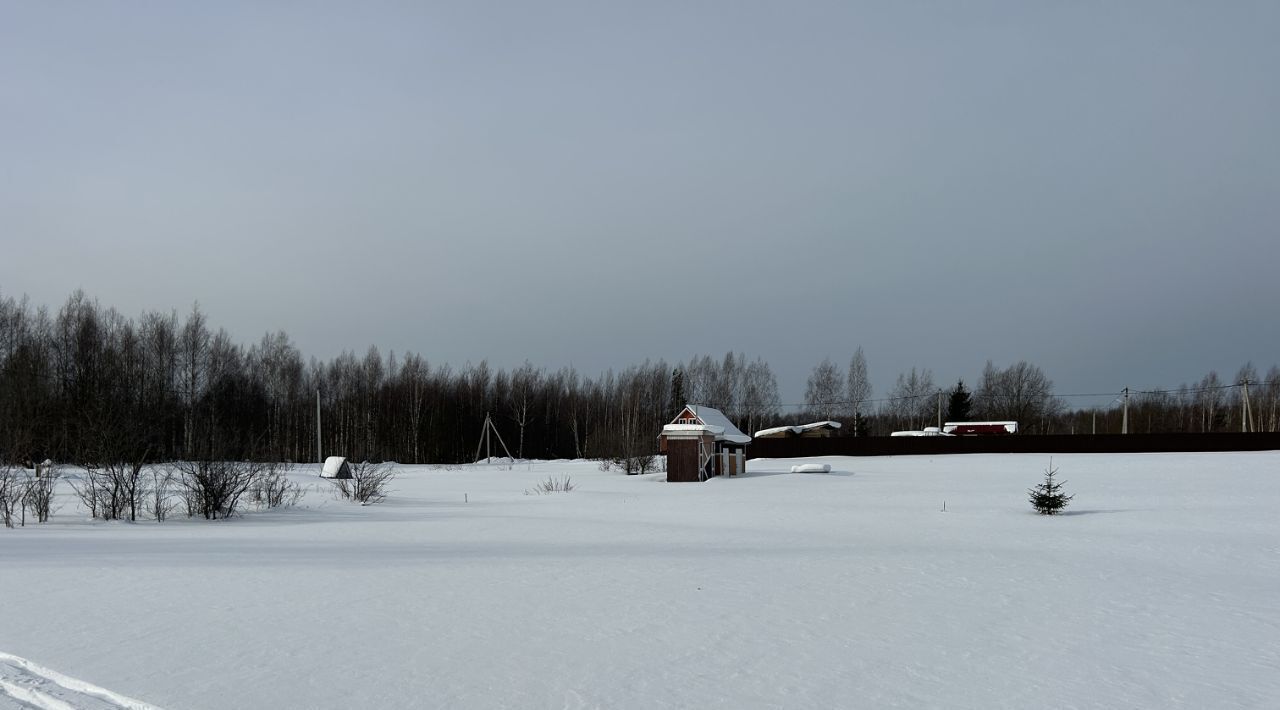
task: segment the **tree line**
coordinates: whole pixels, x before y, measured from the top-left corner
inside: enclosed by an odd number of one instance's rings
[[[519,458],[614,458],[655,453],[657,431],[685,401],[716,402],[746,428],[764,426],[778,414],[777,380],[765,361],[730,352],[721,358],[696,357],[685,363],[651,361],[588,378],[569,366],[552,372],[527,363],[511,370],[494,369],[485,360],[455,369],[413,353],[382,353],[372,346],[362,356],[348,351],[326,362],[304,357],[285,332],[270,333],[248,347],[237,343],[224,329],[214,330],[198,306],[185,315],[153,311],[131,319],[77,291],[55,312],[12,297],[0,297],[0,460],[15,462],[61,461],[100,465],[122,462],[235,459],[308,462],[317,459],[316,422],[319,407],[322,453],[344,455],[356,461],[459,462],[471,460],[486,415],[491,415],[511,453]]]
[[[814,368],[807,382],[805,403],[799,418],[818,417],[850,423],[858,434],[885,435],[894,430],[917,430],[946,421],[986,420],[1018,421],[1021,432],[1035,434],[1121,433],[1127,408],[1129,432],[1162,433],[1246,431],[1280,431],[1280,367],[1273,365],[1264,375],[1251,363],[1245,363],[1229,381],[1211,371],[1200,380],[1167,390],[1120,392],[1105,406],[1071,407],[1068,400],[1073,397],[1099,398],[1098,394],[1056,395],[1052,381],[1040,368],[1023,360],[1001,368],[988,360],[972,389],[962,379],[950,386],[938,386],[930,369],[914,368],[899,374],[892,389],[882,398],[873,398],[862,348],[857,349],[845,372],[826,358]]]
[[[1071,410],[1052,391],[1052,382],[1035,366],[1021,362],[1001,369],[988,362],[971,394],[964,383],[939,388],[926,368],[902,373],[887,396],[875,400],[861,348],[843,369],[824,359],[810,375],[804,407],[786,407],[780,401],[776,377],[766,361],[734,352],[673,363],[658,359],[588,377],[569,367],[551,371],[527,363],[509,370],[492,368],[485,360],[455,368],[414,353],[346,352],[328,361],[306,359],[284,331],[268,334],[249,346],[237,343],[224,329],[214,329],[197,305],[187,315],[153,310],[131,319],[77,291],[56,311],[0,294],[0,462],[64,461],[103,466],[127,462],[239,460],[304,462],[316,460],[316,409],[320,408],[322,452],[356,460],[453,463],[472,460],[485,417],[490,415],[516,458],[627,458],[655,453],[657,432],[686,401],[720,408],[744,431],[823,418],[842,421],[844,434],[877,435],[934,423],[941,407],[947,419],[1017,419],[1027,432],[1086,432],[1100,414],[1104,431],[1116,431],[1115,411]],[[1129,404],[1132,431],[1238,431],[1241,416],[1254,416],[1256,430],[1276,430],[1280,372],[1273,366],[1264,378],[1247,366],[1234,381],[1254,381],[1252,410],[1241,414],[1240,391],[1212,375],[1182,391],[1135,395]]]

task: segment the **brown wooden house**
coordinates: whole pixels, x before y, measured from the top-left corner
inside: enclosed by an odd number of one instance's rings
[[[718,475],[736,475],[745,471],[745,446],[752,438],[738,430],[723,413],[713,408],[699,405],[686,405],[672,422],[664,427],[660,436],[660,451],[667,456],[667,482],[699,482]]]

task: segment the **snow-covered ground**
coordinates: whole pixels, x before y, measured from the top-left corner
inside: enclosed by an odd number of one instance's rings
[[[404,467],[387,502],[366,508],[340,502],[318,488],[299,508],[215,522],[89,523],[66,495],[53,523],[0,532],[0,650],[30,662],[0,655],[0,707],[120,707],[129,697],[167,708],[659,708],[926,708],[1277,708],[1280,702],[1280,453],[1076,455],[1053,458],[1075,499],[1062,517],[1035,516],[1025,490],[1040,481],[1048,456],[980,456],[813,459],[833,466],[827,474],[789,474],[795,460],[752,460],[747,476],[686,485],[602,472],[592,462],[543,462],[513,467]],[[568,473],[579,488],[569,493],[525,495],[540,479]],[[64,693],[43,705],[18,697],[32,687]],[[47,669],[81,680],[60,686]],[[316,486],[314,466],[294,474]]]

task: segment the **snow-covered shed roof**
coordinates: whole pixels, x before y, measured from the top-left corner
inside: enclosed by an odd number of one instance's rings
[[[842,426],[840,422],[828,420],[823,421],[791,426],[774,427],[761,430],[755,433],[755,437],[759,438],[763,437],[767,437],[781,433],[788,433],[794,435],[800,435],[808,431],[825,428],[838,429]]]
[[[703,428],[710,433],[714,434],[716,439],[738,444],[746,444],[751,441],[751,437],[742,432],[719,410],[703,405],[690,405],[688,403],[673,422],[664,427],[664,432],[675,432],[685,430],[689,428]],[[696,422],[689,422],[683,416],[686,410],[694,415]]]
[[[717,437],[734,443],[745,444],[751,442],[751,437],[741,431],[720,411],[710,407],[699,405],[686,405],[705,425],[712,427],[722,427],[723,433]]]

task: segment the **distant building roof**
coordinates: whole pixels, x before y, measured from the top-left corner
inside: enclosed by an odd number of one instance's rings
[[[794,435],[800,435],[808,431],[825,428],[832,429],[838,429],[842,426],[840,422],[828,420],[823,421],[791,426],[776,427],[760,430],[755,433],[755,437],[759,438],[764,437],[769,437],[781,433],[788,433]]]
[[[993,433],[1000,433],[1017,434],[1019,424],[1015,421],[982,421],[980,422],[946,422],[943,427],[944,432],[950,434]]]

